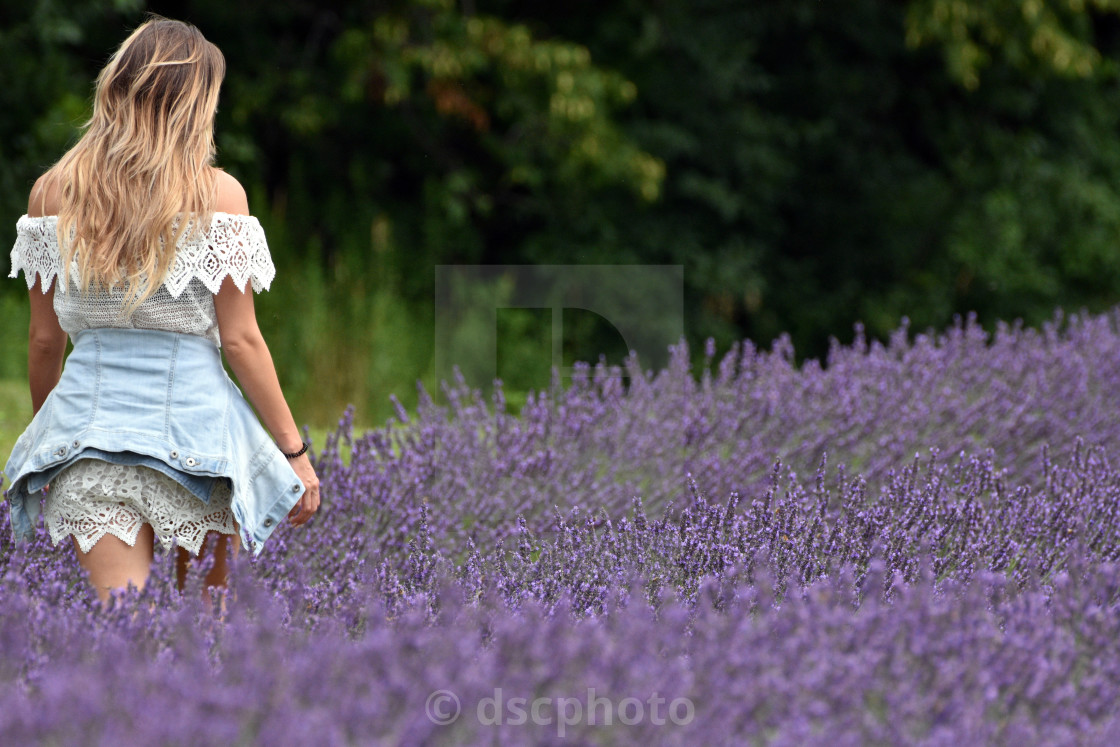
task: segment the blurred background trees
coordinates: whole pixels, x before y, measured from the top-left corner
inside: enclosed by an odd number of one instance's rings
[[[433,389],[434,267],[451,264],[674,264],[684,266],[688,339],[715,337],[721,347],[746,336],[763,345],[787,331],[801,356],[823,356],[832,335],[848,341],[857,322],[881,337],[908,316],[916,327],[948,325],[955,313],[975,311],[985,323],[1016,318],[1035,324],[1059,307],[1100,309],[1115,305],[1120,287],[1119,0],[568,0],[564,3],[498,0],[385,0],[362,2],[31,0],[0,7],[0,205],[11,223],[24,212],[29,185],[73,140],[86,111],[93,77],[117,43],[149,11],[193,22],[225,52],[229,69],[218,117],[219,162],[248,188],[251,205],[266,227],[280,273],[272,292],[258,298],[260,319],[300,418],[324,423],[353,401],[362,419],[373,423],[388,415],[390,393],[412,403],[417,378]],[[547,385],[550,319],[527,310],[502,316],[499,374],[516,391]],[[25,366],[26,293],[12,280],[0,288],[2,377],[21,377]],[[564,318],[564,361],[622,356],[617,334],[602,320],[572,312]]]

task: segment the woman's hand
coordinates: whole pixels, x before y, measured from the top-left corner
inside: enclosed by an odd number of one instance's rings
[[[307,522],[320,506],[319,480],[306,453],[295,459],[291,460],[291,465],[299,478],[303,483],[305,490],[300,500],[293,508],[289,514],[289,521],[292,526],[299,526]]]

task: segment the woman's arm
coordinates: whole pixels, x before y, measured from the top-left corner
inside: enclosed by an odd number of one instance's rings
[[[292,453],[302,449],[302,439],[281,389],[270,352],[260,332],[256,321],[252,289],[247,286],[244,293],[227,276],[214,300],[223,352],[240,385],[262,421],[282,451]],[[306,488],[299,505],[293,511],[291,522],[295,526],[305,523],[319,507],[319,481],[306,453],[290,462]]]
[[[247,283],[244,293],[227,276],[214,299],[223,352],[240,385],[262,421],[282,451],[292,453],[302,449],[302,438],[281,389],[270,352],[257,324],[252,290]],[[319,507],[319,482],[308,456],[304,454],[290,462],[304,484],[305,492],[300,502],[293,510],[290,523],[297,525],[304,524]],[[248,206],[244,191],[234,178],[220,172],[216,210],[233,214],[248,215]]]
[[[48,395],[60,379],[67,339],[66,334],[61,328],[53,307],[53,301],[56,283],[52,283],[44,294],[42,287],[43,277],[39,276],[30,289],[30,314],[28,360],[28,375],[33,411],[37,413]],[[54,197],[46,187],[45,177],[41,177],[36,183],[30,194],[27,214],[33,218],[44,215]]]
[[[67,336],[60,326],[53,307],[54,282],[45,294],[41,290],[42,278],[38,278],[30,291],[31,310],[29,330],[28,363],[28,375],[33,413],[38,413],[48,395],[57,384],[61,375]]]

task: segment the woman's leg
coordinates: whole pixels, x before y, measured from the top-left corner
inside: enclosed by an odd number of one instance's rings
[[[144,523],[140,527],[134,547],[129,545],[118,537],[108,534],[102,537],[86,553],[80,550],[77,540],[72,538],[79,563],[87,572],[102,604],[106,604],[113,590],[126,588],[131,584],[139,589],[143,589],[149,576],[153,555],[154,532],[150,524]]]
[[[203,542],[198,555],[193,561],[200,564],[205,556],[213,538],[214,561],[212,567],[204,578],[203,596],[208,602],[210,597],[208,587],[226,587],[228,580],[229,552],[236,558],[240,547],[239,534],[225,534],[210,530]],[[183,591],[192,557],[191,553],[180,547],[177,551],[176,574],[177,589]]]

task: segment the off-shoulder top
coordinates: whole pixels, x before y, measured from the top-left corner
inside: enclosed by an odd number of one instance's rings
[[[67,287],[56,287],[53,304],[61,326],[72,339],[79,330],[105,327],[150,329],[198,335],[221,345],[213,299],[226,276],[243,292],[250,281],[255,292],[267,290],[276,273],[263,231],[257,219],[251,216],[216,212],[205,233],[180,240],[172,268],[158,290],[127,316],[123,313],[124,290],[81,292],[78,283],[79,272],[75,262],[71,266]],[[38,277],[44,294],[61,274],[61,256],[57,232],[57,216],[29,217],[25,215],[17,221],[17,238],[11,253],[11,277],[16,278],[22,269],[30,290]]]

